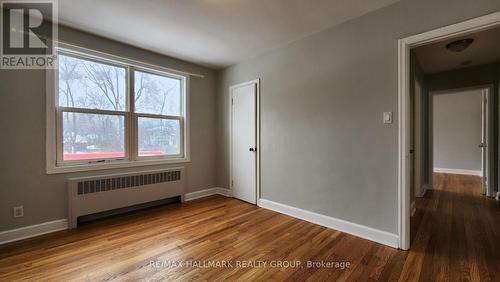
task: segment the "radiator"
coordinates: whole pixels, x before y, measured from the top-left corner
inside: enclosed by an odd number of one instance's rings
[[[69,228],[76,228],[77,224],[77,220],[79,216],[87,215],[140,204],[172,197],[179,196],[184,197],[185,183],[185,179],[184,168],[173,168],[171,169],[155,170],[130,173],[74,178],[68,179],[68,222]]]

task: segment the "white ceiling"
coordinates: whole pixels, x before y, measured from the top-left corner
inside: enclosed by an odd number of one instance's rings
[[[308,35],[357,17],[400,0],[162,0],[61,0],[59,4],[59,20],[62,24],[146,49],[214,68],[222,68],[255,56]]]
[[[488,30],[435,43],[419,47],[414,49],[417,59],[425,73],[433,73],[467,67],[492,63],[500,61],[500,28],[496,28]],[[464,38],[471,38],[475,41],[465,50],[458,53],[452,52],[445,48],[448,43]],[[462,63],[467,61],[471,61],[473,62],[467,65],[462,65]]]

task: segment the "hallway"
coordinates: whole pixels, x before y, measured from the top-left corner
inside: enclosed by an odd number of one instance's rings
[[[434,173],[434,190],[428,190],[424,198],[417,198],[416,204],[417,212],[411,219],[412,248],[405,262],[401,278],[412,278],[424,275],[419,278],[425,281],[431,280],[438,280],[463,281],[468,280],[476,281],[481,280],[500,280],[500,208],[494,199],[484,197],[481,193],[481,178],[477,176],[456,175],[452,174]]]

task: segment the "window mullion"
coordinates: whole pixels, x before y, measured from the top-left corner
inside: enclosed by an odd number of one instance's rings
[[[134,67],[130,66],[127,68],[128,74],[128,98],[129,114],[130,112],[129,119],[129,133],[128,138],[129,148],[128,146],[130,160],[136,160],[138,155],[137,138],[137,117],[135,113],[135,78]]]

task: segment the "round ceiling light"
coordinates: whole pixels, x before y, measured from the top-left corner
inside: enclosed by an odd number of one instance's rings
[[[466,39],[463,39],[454,41],[446,45],[446,48],[451,51],[454,52],[461,52],[468,48],[474,41],[474,39],[470,38]]]

